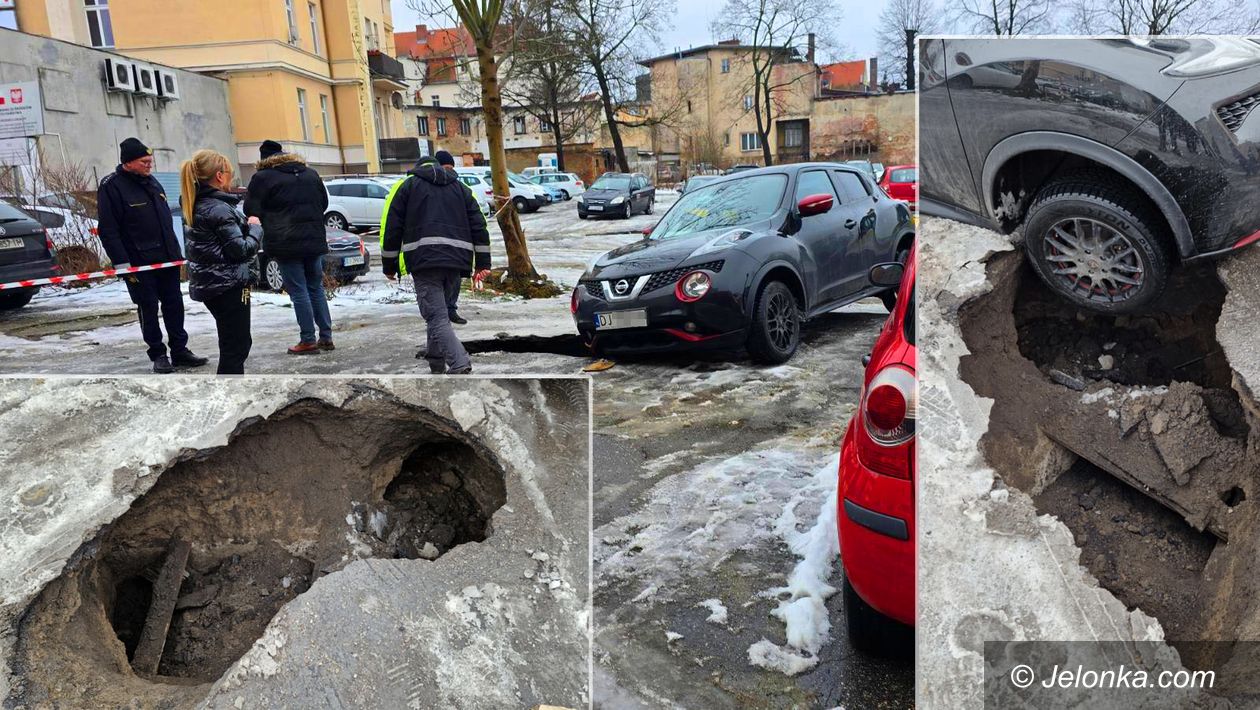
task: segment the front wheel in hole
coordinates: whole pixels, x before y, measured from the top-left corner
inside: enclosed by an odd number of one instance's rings
[[[756,298],[751,326],[746,347],[752,360],[760,364],[781,364],[791,359],[799,345],[802,318],[799,306],[792,291],[782,281],[772,281],[763,285]]]
[[[1135,312],[1152,303],[1164,291],[1171,266],[1166,228],[1156,208],[1142,193],[1106,174],[1087,173],[1067,177],[1051,183],[1040,191],[1029,209],[1025,230],[1025,245],[1030,260],[1039,277],[1058,295],[1079,307],[1098,312],[1116,314]]]

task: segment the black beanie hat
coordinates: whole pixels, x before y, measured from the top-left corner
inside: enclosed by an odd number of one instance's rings
[[[120,143],[120,162],[124,164],[146,156],[152,155],[152,151],[139,140],[133,137],[129,137]]]
[[[435,153],[436,162],[440,165],[453,167],[455,164],[452,154],[445,150],[440,150]]]
[[[260,147],[260,158],[264,160],[273,155],[278,154],[283,152],[283,147],[279,142],[268,139],[263,142]]]

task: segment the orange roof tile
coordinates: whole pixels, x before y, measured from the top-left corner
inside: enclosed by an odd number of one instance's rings
[[[854,60],[856,61],[840,62],[820,66],[821,77],[824,86],[835,87],[856,86],[861,85],[867,64],[867,60]]]

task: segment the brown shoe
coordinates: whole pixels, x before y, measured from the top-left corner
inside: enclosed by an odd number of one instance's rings
[[[320,351],[320,347],[314,341],[309,343],[300,343],[287,349],[289,353],[298,355],[305,354],[317,353]]]
[[[321,350],[327,351],[331,351],[336,349],[334,342],[330,339],[322,339],[317,342],[317,347]]]

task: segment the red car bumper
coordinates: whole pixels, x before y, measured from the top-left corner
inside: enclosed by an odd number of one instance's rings
[[[838,519],[842,565],[852,587],[865,602],[881,613],[904,624],[913,625],[915,618],[915,546],[913,481],[879,474],[871,471],[860,463],[853,440],[854,427],[862,425],[856,416],[850,421],[841,450],[839,473]]]

